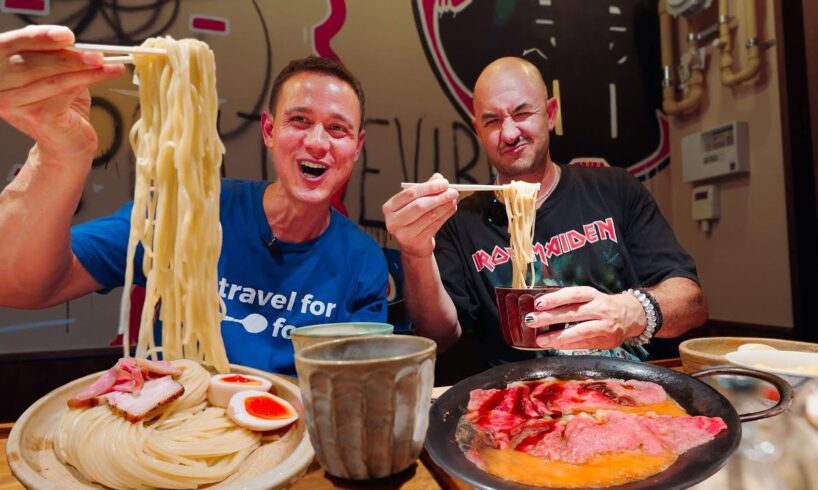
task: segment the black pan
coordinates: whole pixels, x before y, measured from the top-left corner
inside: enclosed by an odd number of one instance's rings
[[[704,480],[719,470],[738,445],[741,438],[741,422],[777,415],[788,408],[792,400],[792,389],[786,381],[778,376],[746,369],[729,367],[709,369],[688,375],[660,366],[599,356],[560,356],[513,363],[496,367],[457,383],[436,400],[430,414],[430,423],[425,447],[434,462],[450,474],[479,489],[496,489],[529,490],[535,487],[515,483],[492,476],[467,460],[454,438],[460,417],[465,413],[471,391],[475,389],[504,388],[509,382],[541,379],[549,376],[564,379],[633,379],[657,383],[691,415],[702,415],[722,418],[728,427],[709,442],[685,452],[667,469],[646,479],[624,485],[608,488],[617,490],[656,489],[683,489]],[[780,401],[775,407],[762,411],[740,416],[725,397],[697,378],[716,374],[726,374],[750,376],[772,383],[780,393]]]

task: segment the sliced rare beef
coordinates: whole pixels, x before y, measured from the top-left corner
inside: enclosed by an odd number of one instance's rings
[[[529,454],[554,460],[558,460],[562,458],[565,446],[562,438],[567,424],[561,423],[556,419],[531,419],[511,430],[511,447],[516,450],[524,452]]]
[[[693,416],[680,417],[660,416],[658,417],[643,417],[639,419],[640,424],[656,436],[664,446],[676,453],[681,454],[689,449],[700,445],[711,440],[719,433],[727,427],[723,420],[717,417]]]
[[[639,450],[650,455],[661,455],[664,451],[662,445],[655,436],[639,424],[639,416],[613,411],[601,412],[595,417],[585,414],[572,418],[567,424],[564,434],[565,448],[561,460],[573,463],[583,463],[595,456],[603,453],[630,450]]]
[[[621,451],[638,451],[650,455],[659,455],[667,451],[679,454],[708,441],[727,427],[722,419],[698,416],[660,416],[620,412],[617,408],[649,405],[666,401],[668,397],[663,388],[655,383],[623,380],[562,381],[550,378],[536,382],[514,383],[505,389],[472,390],[465,419],[473,426],[476,435],[471,441],[480,447],[510,448],[543,458],[581,464],[600,454]]]
[[[612,379],[595,381],[561,380],[547,378],[536,382],[513,383],[507,389],[473,390],[470,397],[468,411],[500,410],[517,415],[524,415],[528,417],[547,416],[559,416],[584,411],[593,411],[599,409],[615,409],[621,407],[640,406],[663,402],[668,396],[662,387],[654,383],[631,380],[627,381]]]

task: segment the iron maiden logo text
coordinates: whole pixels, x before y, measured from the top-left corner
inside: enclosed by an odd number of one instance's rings
[[[582,226],[581,230],[572,230],[553,236],[544,245],[537,241],[533,247],[534,256],[542,263],[546,265],[551,257],[560,255],[583,247],[587,244],[603,240],[611,240],[617,243],[617,238],[613,219],[609,217],[604,220],[597,220]],[[485,268],[492,272],[496,266],[509,262],[511,258],[511,248],[495,246],[491,253],[481,250],[476,251],[472,256],[473,261],[478,273]]]

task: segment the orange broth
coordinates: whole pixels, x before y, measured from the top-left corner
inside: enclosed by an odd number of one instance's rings
[[[511,449],[496,449],[489,448],[478,451],[484,463],[484,469],[489,473],[501,478],[528,485],[564,488],[606,487],[641,480],[668,468],[678,458],[674,453],[667,452],[659,456],[652,456],[632,451],[624,451],[597,455],[585,463],[579,464],[547,460]]]
[[[484,470],[497,477],[528,485],[563,488],[605,487],[619,485],[644,479],[662,471],[675,462],[678,456],[671,452],[666,452],[658,457],[635,451],[622,451],[598,455],[582,464],[548,460],[511,449],[502,449],[486,448],[478,452],[484,463]],[[686,411],[673,400],[669,398],[660,403],[631,407],[621,407],[616,410],[639,415],[652,412],[658,415],[680,416],[687,415]]]

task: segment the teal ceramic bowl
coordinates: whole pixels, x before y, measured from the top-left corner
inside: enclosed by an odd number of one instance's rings
[[[300,327],[293,330],[291,334],[291,339],[296,353],[305,347],[328,341],[357,337],[376,335],[391,335],[394,329],[393,325],[385,323],[369,322],[344,322],[340,323],[323,324]]]

